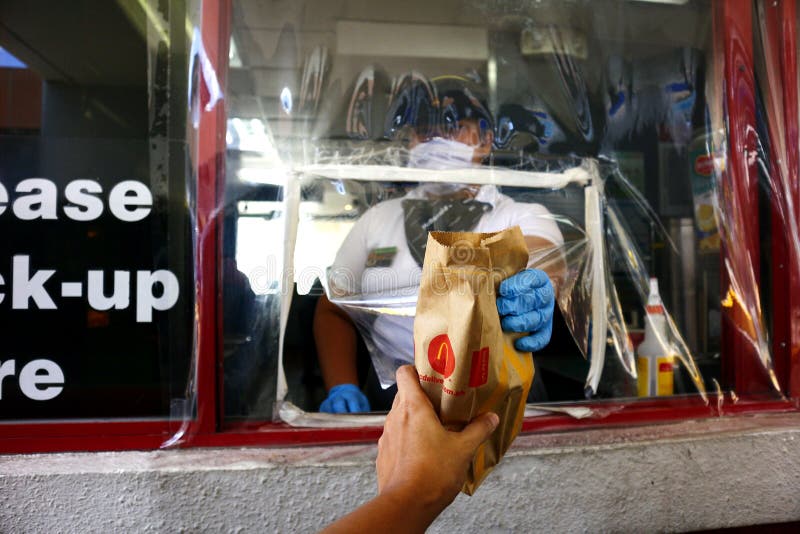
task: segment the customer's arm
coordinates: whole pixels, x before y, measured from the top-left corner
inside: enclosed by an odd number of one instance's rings
[[[372,500],[330,526],[324,531],[329,533],[374,531],[383,533],[400,532],[423,532],[444,509],[454,500],[466,479],[469,464],[480,444],[487,440],[498,424],[498,416],[490,413],[479,416],[460,432],[447,431],[441,424],[429,400],[420,386],[417,373],[413,366],[403,366],[397,372],[398,392],[386,421],[383,434],[378,443],[378,457],[376,462],[379,494]]]

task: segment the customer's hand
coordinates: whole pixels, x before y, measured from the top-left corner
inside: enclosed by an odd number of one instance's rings
[[[486,413],[476,418],[460,432],[448,431],[443,427],[419,383],[419,378],[414,366],[400,367],[396,374],[398,389],[393,406],[386,419],[383,434],[378,443],[377,472],[379,495],[327,527],[324,533],[377,532],[422,533],[455,498],[465,481],[469,464],[480,444],[487,440],[499,422],[498,415]]]
[[[525,352],[533,352],[541,350],[549,343],[552,334],[555,293],[552,284],[546,272],[536,269],[527,269],[502,281],[498,290],[497,306],[501,321],[501,326],[504,331],[517,332],[523,332],[529,334],[516,340],[515,347],[519,350]]]
[[[442,426],[428,398],[420,386],[418,374],[412,365],[400,367],[396,374],[398,390],[394,403],[385,423],[384,432],[378,443],[377,471],[379,494],[397,496],[401,501],[425,506],[437,514],[454,500],[466,479],[469,464],[479,446],[488,439],[497,426],[499,419],[496,414],[486,413],[476,418],[460,432],[448,431]]]

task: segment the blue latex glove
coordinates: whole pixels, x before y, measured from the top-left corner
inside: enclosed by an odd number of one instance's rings
[[[334,386],[329,392],[328,396],[322,403],[320,407],[320,412],[335,413],[349,413],[366,412],[370,411],[369,401],[366,397],[356,385],[347,383]]]
[[[549,342],[552,334],[555,294],[551,281],[544,271],[533,269],[528,269],[510,277],[500,283],[498,293],[497,306],[500,316],[502,330],[510,332],[523,332],[531,334],[515,340],[515,346],[519,351],[528,352],[534,352],[543,349]]]

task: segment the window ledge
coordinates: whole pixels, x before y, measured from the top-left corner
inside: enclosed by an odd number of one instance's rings
[[[439,519],[431,531],[458,529],[465,531],[670,531],[703,529],[800,520],[800,413],[707,419],[660,425],[520,436],[504,460],[472,498],[461,495]],[[329,447],[217,449],[0,456],[0,492],[5,498],[0,514],[0,531],[101,531],[118,529],[169,531],[313,531],[371,497],[375,491],[374,461],[377,448],[373,444]]]

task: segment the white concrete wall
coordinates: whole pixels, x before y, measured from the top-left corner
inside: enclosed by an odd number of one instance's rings
[[[510,453],[472,498],[461,495],[434,525],[431,531],[492,532],[641,532],[672,531],[800,520],[800,416],[794,415],[731,418],[648,427],[521,436]],[[374,445],[315,448],[204,450],[14,456],[0,456],[0,532],[314,532],[375,494]]]

